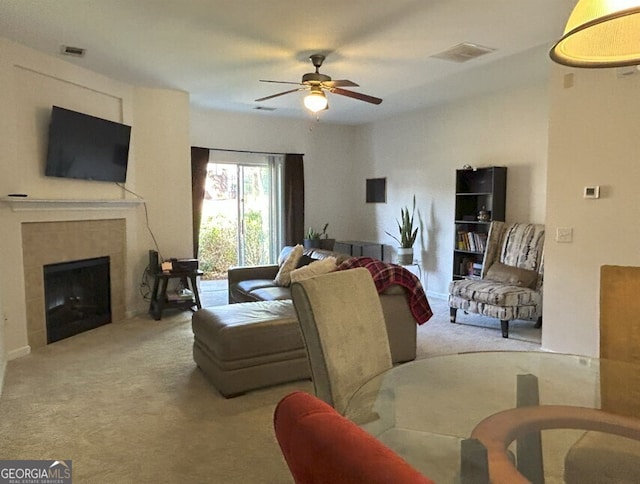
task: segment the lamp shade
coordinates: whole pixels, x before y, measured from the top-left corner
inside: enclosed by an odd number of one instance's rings
[[[327,98],[321,90],[312,90],[304,99],[304,104],[306,108],[315,113],[327,108],[328,102]]]
[[[551,59],[558,63],[573,67],[595,68],[616,67],[640,64],[640,0],[580,0],[575,7],[566,25],[563,37],[557,42],[550,52]]]

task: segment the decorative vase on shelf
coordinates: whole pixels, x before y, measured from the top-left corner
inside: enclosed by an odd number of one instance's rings
[[[483,222],[489,222],[491,219],[491,212],[486,210],[484,206],[482,206],[482,208],[478,213],[477,220]]]
[[[317,238],[312,238],[310,239],[307,238],[303,239],[303,247],[307,249],[320,248],[321,244],[321,239]]]
[[[306,249],[320,248],[321,244],[320,236],[322,235],[311,227],[309,227],[305,234],[303,241],[303,247]]]
[[[399,265],[408,265],[413,263],[413,248],[397,248],[397,256]]]

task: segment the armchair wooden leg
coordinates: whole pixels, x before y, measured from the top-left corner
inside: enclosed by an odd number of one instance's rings
[[[509,320],[501,320],[500,323],[501,323],[502,337],[504,338],[508,338],[509,328]]]
[[[456,320],[457,309],[455,308],[450,307],[450,322],[455,324]]]

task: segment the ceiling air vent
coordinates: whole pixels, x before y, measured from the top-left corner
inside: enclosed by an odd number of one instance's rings
[[[431,57],[454,62],[462,63],[492,52],[496,50],[496,49],[466,42],[457,45],[447,50],[432,56]]]
[[[77,57],[84,57],[86,52],[86,49],[78,47],[68,46],[62,45],[61,48],[61,52],[63,55],[67,55]]]

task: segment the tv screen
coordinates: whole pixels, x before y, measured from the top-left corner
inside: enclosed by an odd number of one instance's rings
[[[53,105],[49,133],[49,141],[45,173],[47,176],[115,182],[125,182],[126,178],[131,127],[126,125],[92,116]]]

